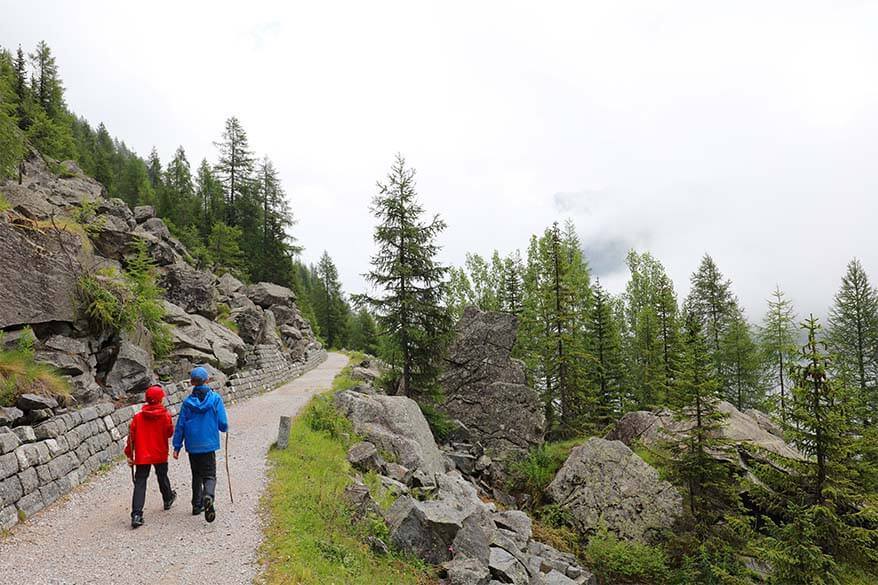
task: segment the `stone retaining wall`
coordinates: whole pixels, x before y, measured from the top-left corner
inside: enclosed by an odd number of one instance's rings
[[[0,427],[0,529],[7,529],[38,512],[81,483],[102,466],[111,463],[122,454],[127,438],[129,422],[143,404],[130,405],[118,408],[110,401],[49,418],[36,426]],[[234,373],[225,383],[215,382],[211,385],[223,396],[227,403],[247,398],[255,394],[269,390],[312,369],[327,358],[324,350],[310,352],[305,362],[291,364],[275,346],[257,346],[250,360],[254,367]],[[191,389],[188,380],[164,385],[169,410],[176,417],[179,406]]]

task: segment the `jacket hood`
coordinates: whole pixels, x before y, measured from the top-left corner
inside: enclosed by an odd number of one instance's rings
[[[167,415],[167,411],[163,404],[160,403],[156,404],[148,404],[144,405],[140,411],[143,416],[151,419],[154,418],[159,418],[163,417]]]
[[[191,394],[186,398],[184,402],[188,407],[197,412],[204,412],[214,408],[217,401],[221,400],[220,396],[208,386],[196,386]]]
[[[160,404],[165,396],[163,389],[159,386],[150,386],[145,393],[145,399],[148,404]]]

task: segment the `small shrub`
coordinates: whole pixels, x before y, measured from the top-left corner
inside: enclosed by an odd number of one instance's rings
[[[584,552],[589,566],[600,579],[602,583],[646,583],[658,585],[668,583],[670,576],[667,553],[661,548],[634,542],[623,541],[603,529],[589,540]]]
[[[427,421],[434,436],[438,442],[446,442],[456,428],[457,428],[453,420],[444,413],[437,409],[435,405],[425,402],[420,402],[419,405],[421,411]]]
[[[105,217],[97,218],[97,212],[98,202],[94,200],[83,200],[80,207],[73,212],[71,216],[76,223],[82,226],[85,231],[88,235],[93,235],[101,231],[105,224]]]
[[[163,321],[165,310],[161,300],[164,291],[156,283],[154,261],[149,257],[145,241],[136,240],[134,255],[129,258],[124,274],[110,268],[91,274],[84,274],[79,278],[78,285],[81,307],[86,316],[100,329],[113,332],[132,331],[140,324],[152,334],[152,348],[154,356],[159,359],[167,355],[173,347],[173,340],[169,326]]]
[[[353,430],[351,422],[345,417],[338,412],[332,403],[330,396],[316,396],[308,406],[304,414],[305,419],[310,429],[314,431],[325,433],[335,439],[339,439],[353,436]]]
[[[4,212],[9,210],[13,208],[11,204],[1,192],[0,194],[0,212]]]

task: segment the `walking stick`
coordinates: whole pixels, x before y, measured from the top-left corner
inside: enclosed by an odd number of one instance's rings
[[[226,432],[225,437],[225,451],[226,449],[225,464],[226,470],[229,489],[229,493],[231,502],[233,505],[234,501],[232,487],[231,476],[229,470],[229,434],[230,433]]]

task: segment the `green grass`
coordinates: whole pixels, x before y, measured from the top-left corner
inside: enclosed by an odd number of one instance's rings
[[[264,502],[270,515],[261,552],[266,565],[265,582],[271,584],[356,585],[436,584],[430,568],[421,561],[396,555],[380,556],[373,553],[365,542],[368,536],[386,537],[386,526],[378,517],[370,517],[355,525],[342,497],[345,487],[352,482],[352,471],[346,459],[347,447],[355,438],[346,419],[335,410],[329,393],[314,398],[293,423],[288,449],[270,451],[271,477]],[[379,487],[380,482],[375,474],[367,474],[365,481],[373,488],[376,499],[383,508],[393,501]],[[353,386],[348,366],[333,382],[333,391]]]
[[[67,379],[58,374],[51,366],[34,362],[33,339],[32,333],[23,336],[19,339],[17,347],[0,351],[0,406],[9,406],[14,404],[19,395],[26,393],[32,393],[50,396],[64,400],[70,395],[70,387]],[[0,332],[0,344],[2,344],[2,332]]]
[[[531,450],[525,458],[512,463],[509,468],[509,487],[513,491],[530,495],[535,506],[540,505],[543,501],[546,488],[568,457],[573,448],[583,443],[587,437],[578,437],[567,440],[554,442],[549,442]]]
[[[11,203],[8,200],[4,195],[5,194],[0,193],[0,212],[4,212],[10,210],[12,207]]]

